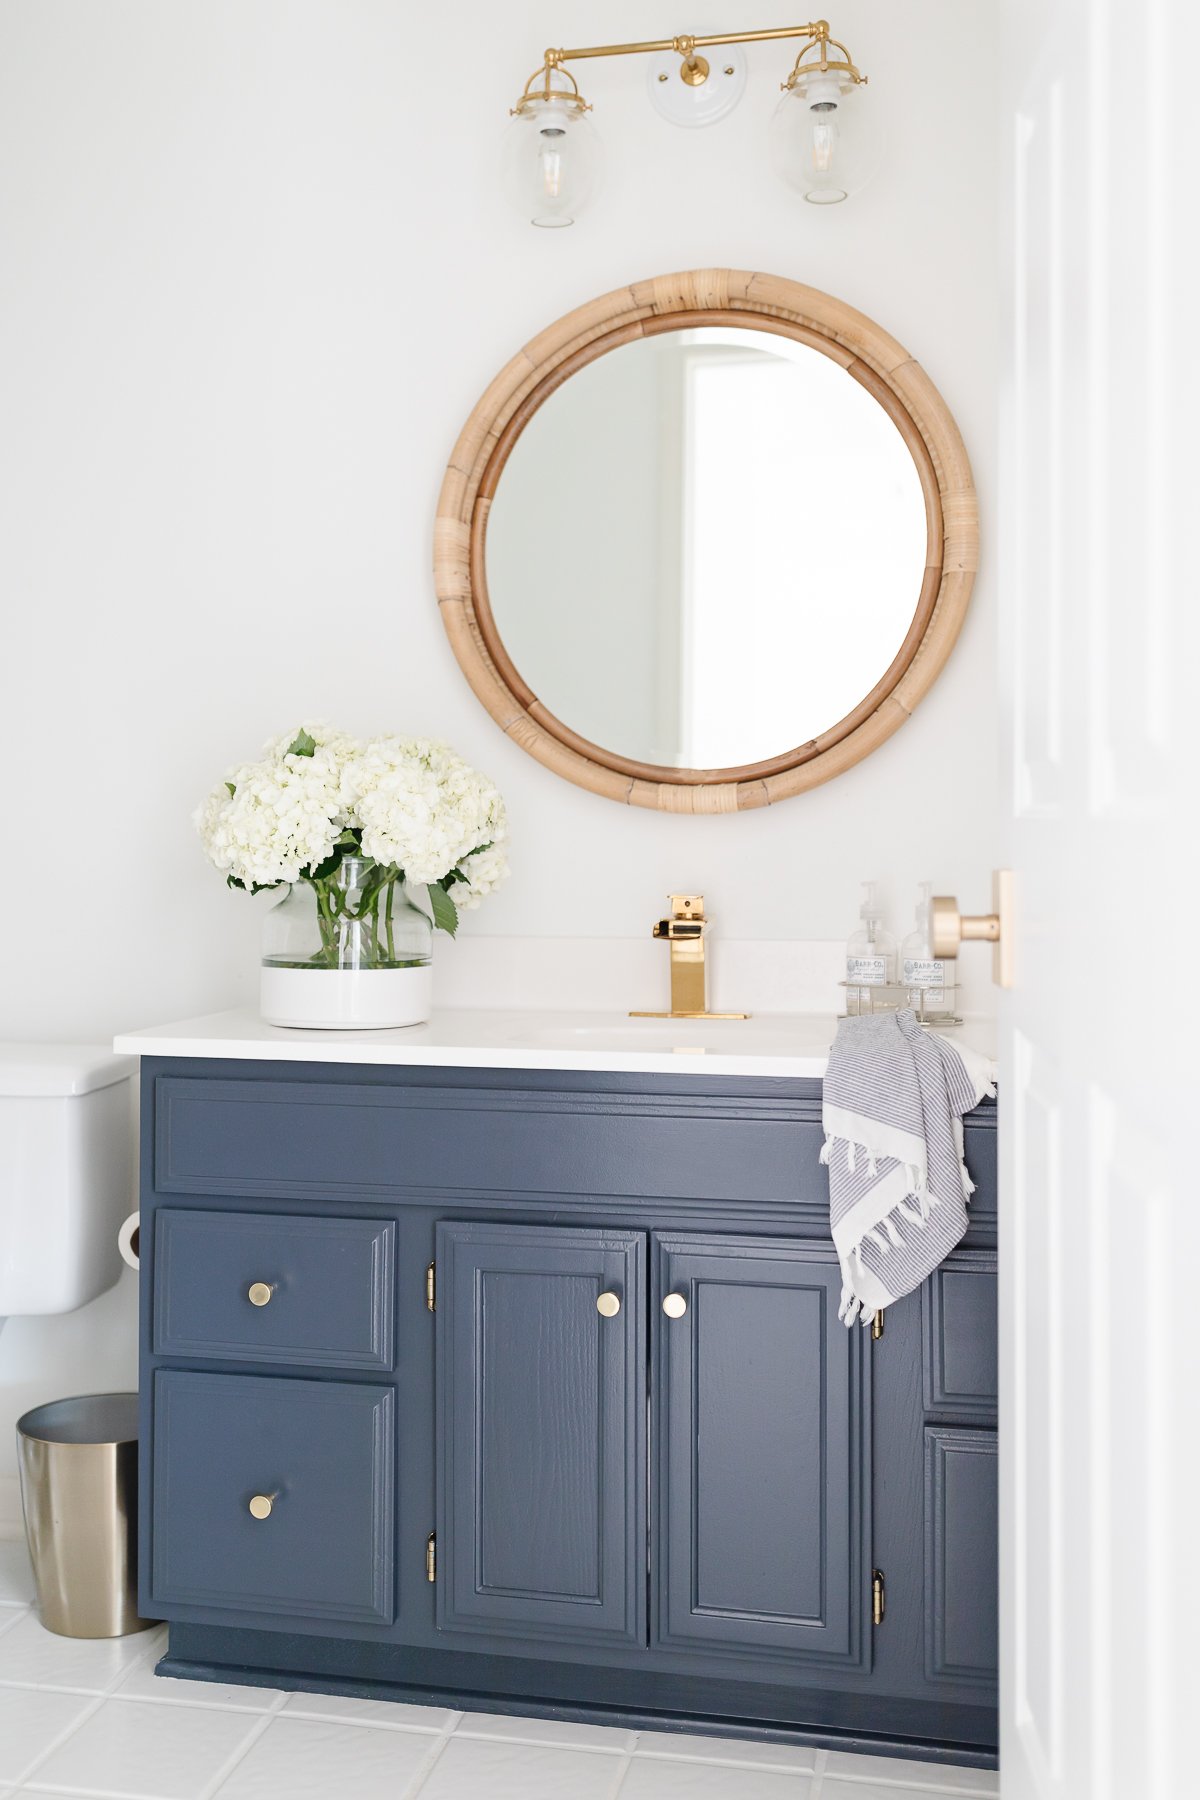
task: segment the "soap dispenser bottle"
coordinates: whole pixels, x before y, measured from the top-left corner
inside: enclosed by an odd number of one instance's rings
[[[887,986],[895,980],[896,942],[882,925],[882,913],[878,903],[876,882],[865,882],[860,914],[863,924],[848,940],[846,952],[846,979],[852,1002],[855,988]]]
[[[952,963],[948,971],[946,961],[933,955],[931,932],[932,904],[932,882],[921,882],[914,930],[906,936],[901,946],[899,979],[906,988],[908,1004],[922,1017],[934,1014],[943,1015],[954,1011],[954,976]]]

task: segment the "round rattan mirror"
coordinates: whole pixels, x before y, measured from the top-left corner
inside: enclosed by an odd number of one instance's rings
[[[965,613],[977,560],[977,505],[966,454],[950,412],[918,364],[876,324],[828,295],[777,277],[718,269],[663,277],[605,295],[546,329],[502,370],[468,420],[447,470],[438,509],[435,573],[442,620],[475,693],[513,739],[555,772],[614,800],[677,811],[723,812],[765,805],[831,779],[877,747],[906,720],[944,665]]]

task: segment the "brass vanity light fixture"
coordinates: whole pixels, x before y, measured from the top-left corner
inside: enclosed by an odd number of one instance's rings
[[[511,115],[515,122],[510,138],[510,176],[522,208],[535,226],[569,226],[591,197],[599,167],[599,141],[587,114],[592,110],[566,64],[586,59],[632,55],[651,55],[650,98],[658,111],[673,122],[691,125],[711,124],[731,110],[745,85],[745,63],[737,46],[759,41],[802,40],[771,125],[771,154],[778,173],[813,205],[842,202],[870,174],[863,134],[845,129],[868,78],[857,69],[846,46],[832,38],[828,21],[816,20],[801,25],[721,34],[685,35],[649,41],[546,50],[542,66],[531,75]],[[723,55],[711,61],[702,51],[718,47]],[[672,79],[672,55],[679,59]]]

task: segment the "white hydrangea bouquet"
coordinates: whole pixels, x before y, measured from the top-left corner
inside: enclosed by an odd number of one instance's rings
[[[255,892],[286,885],[290,892],[270,916],[264,936],[263,1012],[272,1022],[303,1025],[412,1023],[429,1012],[431,926],[454,935],[461,909],[472,909],[506,876],[507,819],[503,799],[491,782],[438,741],[387,735],[364,741],[312,722],[267,744],[260,760],[236,767],[199,807],[194,818],[206,852],[231,887]],[[333,975],[333,982],[297,984],[295,975]],[[368,976],[409,978],[371,982]]]

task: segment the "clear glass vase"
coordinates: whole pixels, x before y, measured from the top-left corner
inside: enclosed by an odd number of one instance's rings
[[[262,941],[261,1014],[271,1024],[304,1028],[384,1028],[425,1022],[432,1011],[432,922],[401,877],[364,857],[346,857],[333,874],[324,880],[296,882],[265,918]]]

